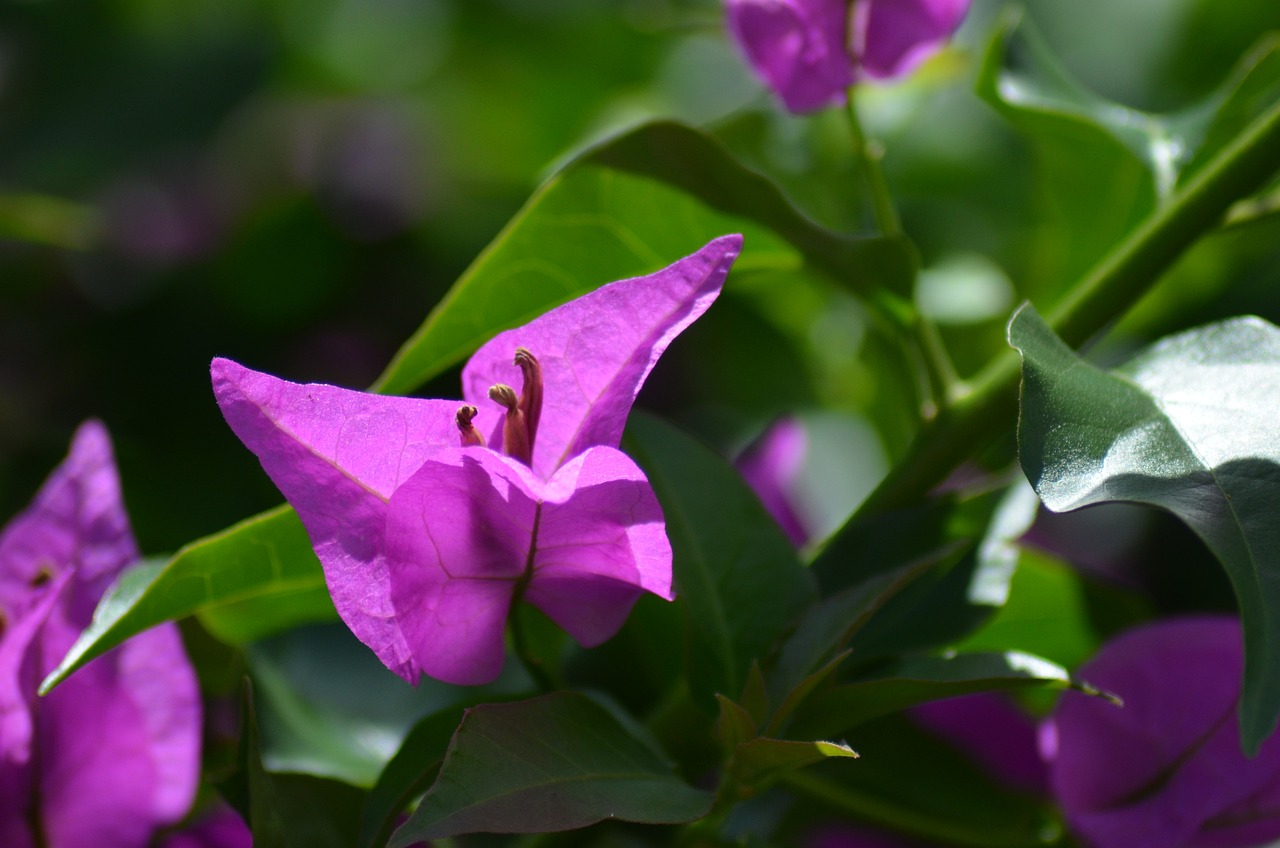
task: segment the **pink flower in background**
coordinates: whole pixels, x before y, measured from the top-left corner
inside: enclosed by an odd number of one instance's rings
[[[1050,764],[1051,786],[1073,830],[1095,848],[1227,848],[1262,844],[1280,837],[1280,741],[1272,736],[1254,759],[1246,758],[1241,751],[1237,715],[1243,661],[1242,634],[1237,620],[1226,617],[1196,617],[1162,621],[1134,629],[1107,643],[1096,657],[1079,670],[1080,677],[1123,698],[1123,708],[1072,691],[1065,693],[1052,717],[1042,728],[1041,749]]]
[[[253,848],[252,833],[241,817],[228,805],[220,802],[200,814],[188,825],[180,831],[171,834],[160,842],[160,848]]]
[[[1008,788],[1030,794],[1048,795],[1048,768],[1038,752],[1036,720],[1009,699],[997,693],[985,692],[923,703],[913,708],[910,713],[915,722],[963,752],[987,773]]]
[[[124,509],[108,436],[100,423],[88,422],[77,431],[68,459],[52,474],[31,505],[0,532],[0,844],[8,848],[144,848],[158,829],[180,820],[192,803],[199,774],[201,710],[196,681],[174,624],[163,625],[134,638],[85,666],[44,698],[35,696],[39,681],[54,668],[90,621],[98,600],[123,567],[139,556]]]
[[[735,462],[736,468],[795,546],[800,547],[807,542],[811,534],[795,505],[794,485],[802,469],[808,443],[808,439],[803,425],[795,418],[782,418],[770,425],[758,439],[747,447]]]
[[[296,385],[219,358],[212,365],[214,391],[225,418],[297,511],[320,558],[338,613],[391,670],[413,683],[422,673],[460,686],[485,683],[498,676],[504,661],[503,630],[511,605],[520,598],[539,608],[583,645],[594,646],[614,635],[643,591],[672,599],[671,552],[660,507],[644,473],[617,447],[631,406],[645,378],[669,343],[711,305],[741,247],[741,236],[725,236],[658,273],[607,285],[492,339],[474,354],[463,371],[463,402],[386,397],[322,385]]]
[[[810,112],[843,102],[847,88],[864,79],[888,80],[907,74],[946,42],[962,22],[971,0],[853,0],[760,0],[726,0],[728,28],[756,72],[793,113]]]

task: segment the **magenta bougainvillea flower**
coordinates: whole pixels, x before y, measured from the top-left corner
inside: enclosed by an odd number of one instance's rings
[[[1010,789],[1034,795],[1048,795],[1048,773],[1046,764],[1038,752],[1036,720],[999,693],[985,692],[919,704],[910,711],[912,719],[931,733],[942,738],[964,753],[988,774]]]
[[[78,430],[67,459],[50,477],[29,508],[0,532],[0,844],[8,848],[145,848],[158,829],[180,820],[192,802],[199,773],[201,712],[196,680],[172,623],[143,633],[85,666],[44,698],[36,698],[37,683],[56,666],[91,619],[97,601],[122,568],[137,559],[137,550],[123,507],[109,440],[102,425],[89,421]]]
[[[512,603],[521,599],[539,608],[584,646],[595,646],[615,633],[642,592],[672,598],[671,553],[660,508],[644,473],[617,447],[631,406],[645,378],[671,340],[703,313],[717,296],[741,245],[741,236],[724,236],[656,274],[609,284],[492,339],[474,354],[463,371],[463,401],[385,397],[328,386],[293,384],[220,358],[212,364],[214,391],[225,418],[297,511],[310,536],[340,616],[388,667],[412,683],[422,674],[460,685],[482,684],[496,678],[504,662],[503,629]]]
[[[1093,685],[1117,693],[1124,701],[1123,708],[1074,692],[1065,693],[1051,719],[1042,727],[1041,750],[1050,763],[1051,786],[1072,828],[1095,848],[1226,848],[1259,845],[1280,837],[1280,740],[1269,738],[1255,758],[1246,758],[1241,751],[1237,715],[1243,664],[1242,634],[1237,620],[1226,617],[1192,617],[1163,621],[1131,630],[1110,642],[1078,672]]]
[[[962,22],[971,0],[739,0],[726,0],[729,29],[757,73],[793,113],[803,113],[842,103],[847,89],[856,82],[866,79],[886,80],[907,74],[946,42]]]

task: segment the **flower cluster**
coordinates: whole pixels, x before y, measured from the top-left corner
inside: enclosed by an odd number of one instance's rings
[[[673,598],[671,553],[659,504],[643,472],[617,448],[631,404],[667,344],[711,306],[741,246],[740,236],[724,236],[656,274],[609,284],[490,340],[474,354],[463,371],[463,401],[386,397],[328,386],[291,383],[220,358],[211,365],[215,395],[229,425],[296,509],[313,542],[339,615],[388,667],[412,683],[422,674],[460,685],[484,684],[498,676],[504,661],[503,629],[512,605],[521,599],[540,609],[584,646],[596,645],[615,634],[642,592]]]
[[[969,0],[726,0],[729,29],[756,72],[793,113],[810,112],[843,102],[847,88],[864,79],[887,80],[907,74],[945,43],[958,28],[968,10]]]

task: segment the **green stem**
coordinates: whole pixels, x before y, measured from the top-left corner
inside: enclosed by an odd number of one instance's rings
[[[864,131],[856,104],[856,86],[847,91],[847,114],[854,161],[870,196],[877,228],[881,235],[891,236],[901,233],[901,225],[880,163],[883,153],[879,145],[868,140]],[[923,417],[928,420],[948,404],[959,382],[953,366],[935,326],[915,309],[910,328],[911,338],[919,355],[927,390],[921,404]]]
[[[1070,346],[1078,346],[1136,303],[1183,253],[1201,237],[1218,226],[1233,203],[1258,191],[1280,167],[1280,103],[1273,104],[1066,292],[1048,318],[1048,323]],[[856,512],[855,518],[903,507],[920,499],[964,459],[1006,429],[990,426],[1016,421],[1016,396],[1020,370],[1017,356],[1012,350],[996,358],[971,383],[970,391],[954,400],[920,430],[907,453]]]
[[[850,88],[847,94],[847,113],[855,163],[862,176],[870,195],[878,230],[885,235],[893,235],[901,232],[901,226],[880,163],[883,153],[879,145],[868,142],[861,123],[855,99],[856,89]]]

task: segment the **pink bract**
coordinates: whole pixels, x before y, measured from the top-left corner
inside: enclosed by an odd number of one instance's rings
[[[323,385],[290,383],[219,358],[212,363],[213,389],[226,420],[297,511],[320,558],[337,611],[350,628],[391,669],[412,683],[423,673],[462,686],[495,679],[503,664],[503,627],[517,596],[541,609],[585,646],[595,645],[614,635],[643,591],[671,599],[671,554],[660,507],[642,471],[617,448],[631,406],[649,372],[669,343],[711,305],[741,247],[741,236],[725,236],[653,275],[614,282],[495,337],[477,351],[463,370],[463,402],[386,397]],[[529,464],[504,453],[506,407],[490,397],[490,386],[520,387],[525,376],[513,359],[518,349],[532,353],[541,372],[542,398]],[[472,427],[485,446],[460,439],[459,407],[475,406]]]
[[[844,102],[846,90],[856,82],[866,79],[886,80],[906,75],[947,41],[962,22],[971,0],[841,0],[726,0],[728,28],[759,77],[781,98],[788,109],[796,113],[811,112]]]
[[[93,661],[41,699],[35,695],[40,680],[55,667],[90,620],[97,601],[122,568],[137,559],[137,551],[123,506],[109,440],[101,425],[90,421],[78,430],[68,458],[49,478],[31,505],[0,533],[0,846],[28,848],[37,845],[36,822],[48,848],[77,848],[88,844],[105,848],[144,848],[158,829],[181,819],[192,802],[199,773],[201,708],[195,678],[174,625],[157,626]]]
[[[1162,848],[1175,845],[1193,848],[1226,848],[1262,844],[1280,837],[1280,742],[1274,737],[1264,743],[1258,756],[1248,759],[1241,752],[1237,713],[1243,662],[1242,634],[1237,620],[1226,617],[1194,617],[1168,620],[1134,629],[1109,642],[1079,673],[1080,677],[1123,698],[1123,708],[1074,692],[1067,692],[1041,734],[1041,750],[1050,762],[1051,785],[1073,829],[1096,848]]]

